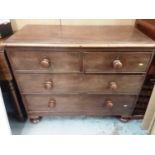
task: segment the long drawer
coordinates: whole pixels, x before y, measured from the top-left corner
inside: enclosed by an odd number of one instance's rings
[[[136,100],[136,96],[132,96],[108,95],[94,95],[90,94],[92,95],[25,95],[24,98],[28,112],[34,113],[37,112],[41,112],[62,113],[68,113],[81,114],[108,115],[127,115],[131,114],[134,105]]]
[[[45,93],[43,94],[50,93],[78,93],[76,92],[83,93],[90,93],[88,92],[95,93],[108,93],[112,94],[117,93],[128,94],[132,94],[137,95],[139,92],[144,79],[144,75],[95,75],[89,74],[91,75],[85,74],[17,74],[16,77],[17,80],[22,93]]]
[[[90,72],[97,73],[102,73],[106,72],[110,73],[111,72],[115,73],[120,72],[128,72],[126,73],[135,72],[146,72],[148,67],[148,65],[151,59],[151,53],[141,52],[128,52],[124,53],[120,52],[85,52],[84,55],[84,66],[85,72],[87,72],[92,73]]]

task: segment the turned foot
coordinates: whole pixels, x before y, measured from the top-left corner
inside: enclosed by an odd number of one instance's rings
[[[36,124],[40,122],[41,118],[42,117],[32,117],[34,118],[30,118],[30,121],[34,124]]]
[[[120,121],[124,123],[128,122],[130,118],[125,116],[121,116]]]

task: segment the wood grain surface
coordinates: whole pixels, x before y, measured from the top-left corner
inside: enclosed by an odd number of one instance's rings
[[[6,41],[6,46],[37,46],[44,47],[42,46],[51,47],[155,47],[155,45],[154,41],[153,41],[138,30],[132,26],[62,26],[42,25],[27,25]]]
[[[18,74],[16,77],[17,80],[21,89],[21,92],[30,94],[37,93],[44,93],[42,94],[51,93],[100,93],[104,94],[108,93],[117,94],[138,94],[142,85],[144,80],[144,76],[142,75],[127,75],[129,76],[123,75],[90,75],[70,74],[66,74],[68,75],[62,74],[57,74],[59,75],[53,74]],[[52,87],[48,89],[46,88],[45,87],[45,83],[49,81],[53,82],[52,83]],[[115,82],[117,86],[116,90],[111,89],[110,86],[110,82]]]
[[[47,95],[43,96],[31,95],[25,95],[25,100],[27,104],[28,111],[34,113],[38,114],[39,112],[54,113],[71,113],[85,115],[93,114],[96,115],[104,115],[102,116],[109,115],[124,115],[122,114],[130,115],[133,104],[136,100],[136,96],[125,96],[105,95]],[[49,107],[49,101],[51,100],[55,100],[55,106],[53,107]],[[113,107],[108,107],[107,104],[107,100],[111,100],[113,104]]]

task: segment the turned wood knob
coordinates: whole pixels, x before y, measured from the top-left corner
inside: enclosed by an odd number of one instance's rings
[[[119,60],[114,60],[113,63],[113,68],[116,69],[121,69],[123,66],[122,62]]]
[[[111,100],[107,100],[106,102],[106,106],[109,108],[112,108],[114,105]]]
[[[56,105],[56,101],[53,99],[51,99],[48,104],[49,109],[50,108],[54,108]]]
[[[110,82],[110,89],[115,90],[117,89],[117,83],[115,82]]]
[[[46,89],[51,89],[53,86],[53,81],[48,81],[44,83],[45,90]]]
[[[47,58],[43,58],[45,59],[42,59],[40,63],[42,67],[47,68],[50,66],[50,60]]]

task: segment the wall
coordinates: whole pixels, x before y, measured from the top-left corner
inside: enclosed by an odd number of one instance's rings
[[[48,24],[55,25],[61,25],[59,24],[66,25],[134,25],[135,20],[133,19],[13,19],[11,20],[12,26],[14,31],[16,31],[20,29],[25,25],[30,24],[45,24],[50,25]]]

